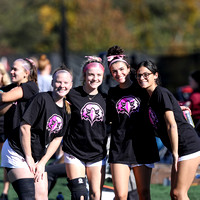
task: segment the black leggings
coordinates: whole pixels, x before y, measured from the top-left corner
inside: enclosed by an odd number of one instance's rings
[[[26,178],[22,179],[19,179],[13,182],[12,185],[17,194],[19,198],[19,200],[35,200],[35,191],[34,178]]]
[[[46,173],[47,171],[48,181],[48,193],[52,192],[51,191],[54,187],[57,181],[57,178],[66,177],[67,177],[66,171],[65,168],[65,164],[63,163],[61,164],[57,164],[47,165],[45,168]]]

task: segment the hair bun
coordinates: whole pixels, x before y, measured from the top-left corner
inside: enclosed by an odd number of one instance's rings
[[[44,61],[45,59],[46,61],[47,57],[45,54],[42,54],[39,59],[40,60]]]
[[[107,52],[107,56],[114,55],[119,55],[124,54],[124,50],[120,47],[116,45],[114,46],[109,48]]]

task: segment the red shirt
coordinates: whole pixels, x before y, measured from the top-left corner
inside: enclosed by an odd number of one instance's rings
[[[200,92],[193,92],[190,97],[189,100],[191,102],[190,107],[192,114],[192,118],[195,119],[200,119]]]

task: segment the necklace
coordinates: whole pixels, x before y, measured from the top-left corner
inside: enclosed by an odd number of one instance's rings
[[[86,91],[85,86],[83,86],[83,89],[84,91],[87,95],[89,99],[90,100],[94,99],[97,95],[98,94],[98,90],[96,94],[88,94]]]
[[[95,98],[97,94],[95,95],[89,95],[88,93],[88,97],[90,101],[91,100]]]

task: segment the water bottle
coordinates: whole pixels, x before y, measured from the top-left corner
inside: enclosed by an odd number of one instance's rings
[[[56,198],[56,200],[64,200],[64,195],[63,197],[62,192],[59,192]]]
[[[190,123],[194,128],[195,126],[191,116],[189,111],[188,110],[184,110],[183,112],[185,117],[189,124]]]
[[[171,182],[169,178],[167,177],[168,178],[164,178],[163,181],[163,186],[170,186]]]
[[[200,179],[200,174],[196,174],[195,178]]]

